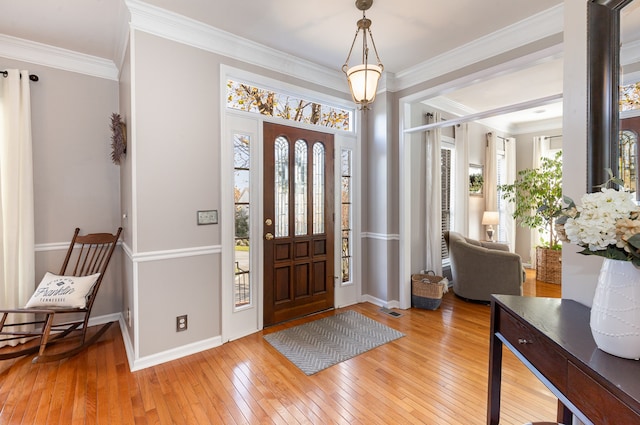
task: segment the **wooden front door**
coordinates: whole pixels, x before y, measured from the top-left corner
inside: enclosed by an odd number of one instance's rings
[[[334,158],[334,144],[333,135],[268,123],[264,123],[264,130],[264,263],[264,326],[270,325],[334,307]]]

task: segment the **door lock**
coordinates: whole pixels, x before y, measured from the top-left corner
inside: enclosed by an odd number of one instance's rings
[[[272,220],[269,218],[268,217],[265,221],[265,225],[270,226],[273,224]]]

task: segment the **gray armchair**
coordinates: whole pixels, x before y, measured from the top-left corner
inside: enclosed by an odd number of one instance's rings
[[[522,295],[522,285],[525,277],[520,256],[510,252],[508,246],[503,244],[490,242],[483,242],[467,238],[456,232],[445,232],[444,236],[449,252],[453,282],[453,290],[456,295],[469,300],[488,302],[491,294]]]

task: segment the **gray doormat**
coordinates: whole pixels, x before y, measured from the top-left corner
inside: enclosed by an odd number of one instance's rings
[[[351,310],[263,336],[275,348],[299,368],[307,375],[311,375],[331,366],[403,336],[404,334]]]

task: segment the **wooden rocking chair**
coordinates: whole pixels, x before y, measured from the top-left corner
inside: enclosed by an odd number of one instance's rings
[[[82,307],[49,306],[45,307],[28,307],[4,310],[0,310],[0,343],[11,340],[26,339],[24,347],[0,347],[0,360],[8,359],[38,353],[33,359],[33,363],[55,361],[75,355],[99,339],[113,322],[107,323],[88,339],[86,339],[88,323],[94,301],[122,229],[118,228],[116,234],[102,233],[80,235],[77,227],[59,273],[59,277],[79,277],[100,274],[86,296],[86,305]],[[14,315],[31,314],[31,321],[20,321]],[[61,342],[59,349],[51,349],[50,346]],[[28,325],[31,330],[21,330],[20,327]],[[15,319],[10,324],[8,318]],[[30,345],[29,340],[33,341]]]

